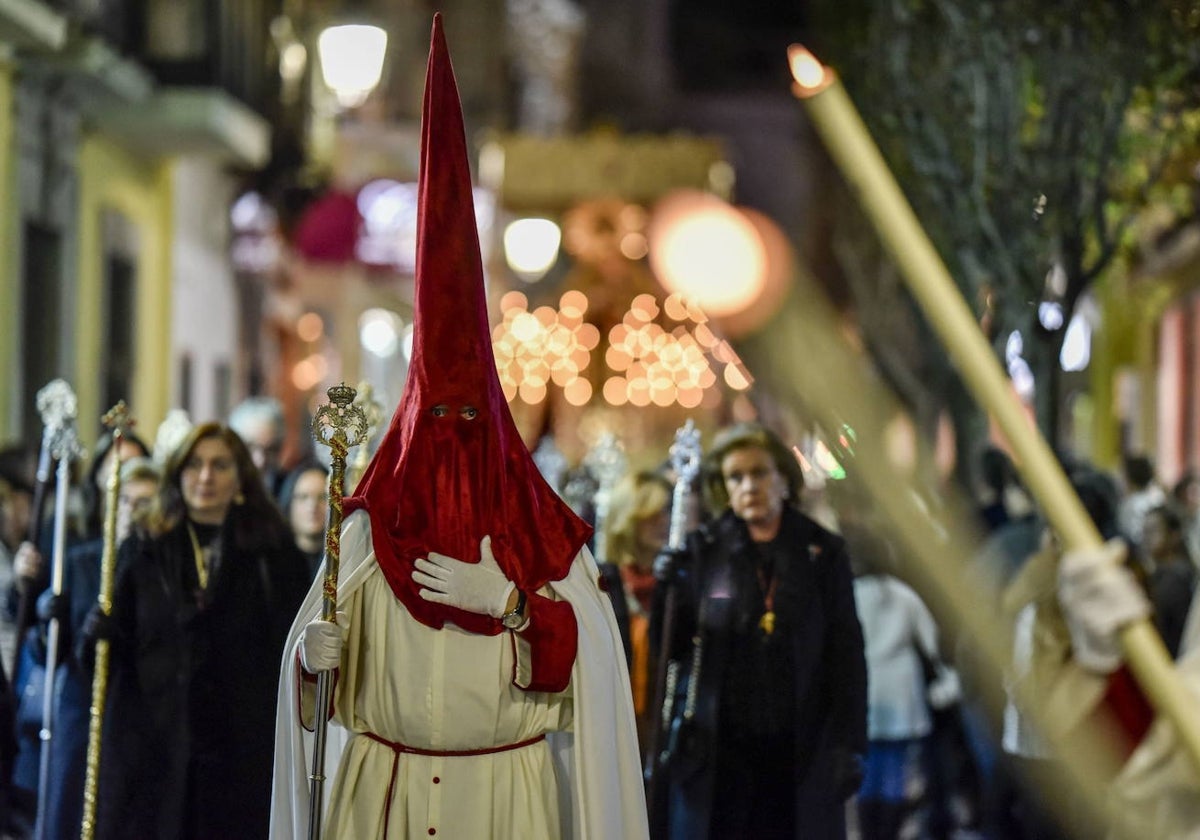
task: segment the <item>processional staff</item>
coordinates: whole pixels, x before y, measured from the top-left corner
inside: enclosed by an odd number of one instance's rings
[[[329,518],[326,534],[325,574],[323,584],[322,621],[336,622],[338,576],[340,560],[340,534],[343,518],[343,484],[345,476],[346,458],[349,448],[363,443],[367,439],[368,419],[362,406],[354,404],[356,393],[354,388],[342,383],[326,390],[330,402],[320,407],[313,418],[313,439],[331,449],[331,469],[328,488]],[[326,711],[329,707],[332,688],[331,672],[323,671],[318,675],[312,770],[310,776],[309,840],[320,840],[323,807],[325,751],[327,728]]]
[[[32,504],[32,511],[26,536],[27,541],[38,547],[44,518],[45,492],[50,482],[53,465],[52,450],[57,433],[62,421],[61,415],[64,386],[69,394],[71,390],[62,379],[55,379],[38,391],[36,398],[36,404],[43,421],[43,431],[36,473],[36,480]],[[38,594],[32,586],[26,586],[22,592],[17,611],[14,657],[14,662],[19,659],[21,646],[27,630],[31,626],[35,612],[33,602]]]
[[[64,380],[56,379],[38,392],[37,405],[47,429],[53,429],[49,448],[51,457],[57,461],[56,489],[51,576],[51,589],[55,598],[62,597],[68,501],[71,462],[82,454],[75,427],[77,412],[77,396]],[[37,822],[39,837],[44,838],[49,798],[50,759],[54,709],[54,692],[60,631],[59,620],[53,615],[48,622],[42,717],[42,727],[39,733],[40,744]]]
[[[111,616],[117,551],[117,524],[121,477],[121,444],[128,431],[135,423],[124,401],[120,401],[102,417],[103,424],[112,429],[114,460],[113,468],[108,478],[105,493],[106,504],[103,531],[103,545],[98,603],[101,611],[105,616]],[[110,644],[108,639],[102,637],[96,641],[89,727],[87,757],[80,840],[90,840],[94,836],[98,801],[98,790],[103,718],[106,699],[109,666]]]
[[[659,581],[658,585],[667,587],[660,632],[661,640],[656,664],[654,710],[661,710],[660,714],[651,720],[644,770],[648,806],[651,810],[652,826],[661,806],[660,798],[663,788],[660,773],[665,755],[663,732],[671,725],[680,663],[669,658],[678,600],[673,580]],[[684,549],[689,517],[689,511],[692,488],[701,465],[700,433],[690,418],[678,430],[669,452],[671,465],[675,475],[667,547],[671,553]],[[694,690],[689,683],[689,698],[694,710]]]
[[[598,485],[594,498],[594,554],[597,563],[608,562],[605,529],[605,525],[611,505],[612,492],[616,483],[627,471],[627,461],[617,437],[612,432],[604,432],[597,443],[584,457],[583,464],[594,477]]]
[[[359,447],[346,479],[346,488],[352,493],[361,479],[369,463],[371,452],[368,443],[377,430],[384,417],[382,403],[374,398],[374,389],[367,381],[361,381],[358,385],[356,397],[352,404],[361,408],[365,415],[367,427],[362,443]]]

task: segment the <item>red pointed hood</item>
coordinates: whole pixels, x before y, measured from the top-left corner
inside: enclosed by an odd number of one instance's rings
[[[499,382],[491,342],[469,164],[458,92],[439,14],[434,17],[423,107],[413,349],[408,379],[391,424],[352,497],[346,499],[346,512],[361,508],[368,510],[378,564],[393,591],[417,620],[436,629],[448,620],[471,632],[500,633],[498,620],[425,601],[411,578],[414,560],[434,551],[469,562],[478,562],[480,538],[491,534],[495,558],[508,577],[528,592],[564,576],[591,531],[543,480],[515,426]]]

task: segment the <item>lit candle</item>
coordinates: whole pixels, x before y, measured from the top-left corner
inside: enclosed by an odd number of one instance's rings
[[[1016,455],[1015,465],[1064,544],[1071,549],[1100,547],[1102,539],[1045,441],[1028,419],[1010,386],[1009,381],[942,260],[920,224],[836,74],[798,44],[788,48],[794,92],[893,259],[914,296],[979,403],[995,418]],[[1200,768],[1200,724],[1193,712],[1193,702],[1178,679],[1159,635],[1147,619],[1123,627],[1121,640],[1127,661],[1154,707],[1172,721],[1196,764]]]

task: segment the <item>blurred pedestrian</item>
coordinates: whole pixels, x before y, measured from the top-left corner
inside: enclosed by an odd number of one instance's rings
[[[1139,454],[1125,455],[1122,461],[1122,472],[1124,480],[1123,494],[1119,502],[1117,522],[1121,534],[1130,539],[1139,550],[1143,547],[1143,527],[1146,514],[1166,502],[1166,493],[1158,482],[1154,463],[1149,457]]]
[[[250,454],[254,465],[270,496],[277,499],[281,484],[286,473],[282,459],[287,430],[283,408],[279,401],[273,397],[253,396],[247,398],[234,407],[229,416],[228,425],[242,440]]]
[[[649,617],[655,582],[653,571],[654,561],[667,541],[673,487],[662,474],[654,471],[639,471],[627,475],[614,486],[605,527],[607,532],[604,543],[610,561],[600,564],[600,570],[607,582],[629,666],[635,714],[638,719],[640,740],[644,740],[645,718],[649,705],[650,655],[648,635]]]
[[[158,838],[267,837],[277,669],[268,665],[279,661],[286,632],[307,587],[309,573],[242,440],[229,428],[208,422],[194,427],[168,460],[155,505],[145,527],[122,544],[111,617],[94,608],[82,628],[87,642],[109,637],[111,646],[109,696],[105,711],[97,838]]]
[[[105,489],[113,469],[124,459],[147,456],[149,450],[137,435],[125,434],[117,448],[112,432],[100,436],[88,460],[87,474],[78,491],[83,504],[83,531],[70,533],[63,562],[63,595],[56,598],[51,589],[51,558],[29,542],[23,543],[18,553],[17,580],[20,596],[36,606],[28,610],[32,623],[20,640],[17,674],[13,685],[17,693],[16,729],[18,748],[13,777],[15,793],[23,801],[31,803],[64,792],[56,790],[39,791],[44,720],[48,650],[47,623],[51,617],[59,619],[59,649],[55,651],[54,708],[66,714],[61,721],[56,714],[51,743],[62,766],[81,744],[86,745],[88,708],[90,704],[90,677],[77,674],[69,654],[71,649],[70,592],[77,588],[84,612],[95,603],[98,587],[99,563],[103,545],[102,526],[106,506]],[[95,583],[74,586],[73,568]]]
[[[866,759],[865,778],[856,800],[862,840],[898,840],[903,827],[923,804],[929,812],[933,790],[927,779],[933,727],[933,708],[946,709],[959,701],[960,692],[957,673],[942,660],[938,629],[931,613],[915,591],[889,571],[895,568],[891,547],[881,534],[861,527],[843,532],[852,550],[852,563],[855,568],[854,595],[864,634],[869,692],[868,709],[869,748]]]
[[[41,838],[76,837],[80,833],[93,682],[91,671],[74,656],[73,647],[80,638],[87,616],[96,605],[100,591],[104,538],[100,537],[75,546],[68,552],[61,595],[56,596],[49,589],[39,598],[38,613],[44,635],[50,618],[58,619],[61,652],[55,682],[53,737],[50,742],[49,789],[41,794],[49,799],[44,810],[46,822],[37,832]],[[121,483],[118,500],[114,548],[118,548],[132,530],[135,522],[143,522],[158,491],[161,471],[148,457],[141,455],[126,459],[121,466]],[[98,471],[95,480],[107,486],[109,471],[116,465],[110,458],[107,467]],[[105,493],[97,497],[98,512],[102,521],[108,504]]]
[[[329,469],[319,462],[312,461],[300,464],[289,473],[280,490],[279,503],[290,527],[297,546],[307,561],[311,573],[314,577],[325,555],[325,534],[328,515],[328,483]]]
[[[1169,653],[1173,658],[1177,656],[1185,623],[1196,586],[1197,573],[1186,543],[1182,517],[1173,505],[1161,505],[1147,512],[1143,520],[1142,543],[1142,555],[1148,567],[1146,571],[1146,587],[1153,609],[1153,620]]]
[[[863,637],[854,601],[852,576],[844,541],[795,509],[802,481],[799,466],[789,448],[767,428],[747,422],[719,433],[704,463],[711,508],[719,517],[689,535],[686,551],[663,576],[677,590],[678,614],[669,637],[670,655],[681,667],[669,738],[667,836],[675,839],[756,837],[845,838],[845,802],[860,786],[867,743],[867,688]]]

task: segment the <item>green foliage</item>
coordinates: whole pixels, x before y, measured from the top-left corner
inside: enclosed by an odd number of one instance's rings
[[[1036,2],[1025,0],[882,0],[869,6],[855,27],[865,35],[843,60],[846,82],[916,207],[969,296],[986,284],[1019,306],[1042,297],[1045,273],[1057,260],[1070,278],[1065,301],[1070,304],[1114,255],[1114,243],[1186,137],[1197,102],[1197,71],[1200,66],[1200,13],[1195,4],[1164,0],[1137,2]]]
[[[1040,300],[1058,299],[1068,322],[1078,298],[1099,275],[1134,244],[1130,228],[1146,207],[1164,202],[1182,214],[1193,213],[1191,189],[1200,141],[1200,3],[1177,0],[1056,0],[876,0],[851,6],[852,19],[837,18],[834,4],[816,3],[825,60],[839,70],[855,102],[968,301],[994,300],[995,335],[1019,328],[1054,363],[1063,332],[1039,330],[1034,313]],[[1048,291],[1046,277],[1056,264],[1066,275],[1065,289]]]

